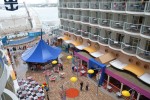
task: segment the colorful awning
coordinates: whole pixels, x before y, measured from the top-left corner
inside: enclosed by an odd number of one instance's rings
[[[142,68],[133,64],[129,64],[122,69],[124,69],[131,72],[136,75],[138,76],[136,77],[138,77],[142,76],[145,72],[146,71]]]

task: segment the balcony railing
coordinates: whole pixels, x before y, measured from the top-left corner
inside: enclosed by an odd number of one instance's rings
[[[132,54],[136,54],[136,52],[137,46],[133,46],[129,44],[131,43],[122,43],[121,46],[122,50],[127,53]]]
[[[89,6],[89,3],[87,2],[81,2],[81,7],[83,8],[87,8],[88,10]]]
[[[105,37],[98,36],[99,40],[100,43],[104,44],[108,44],[108,38],[103,38]]]
[[[62,13],[59,13],[59,18],[62,18]]]
[[[148,51],[144,50],[139,47],[137,47],[137,53],[136,53],[139,57],[150,61],[150,51]]]
[[[127,11],[138,12],[144,12],[145,6],[145,4],[141,2],[127,2]]]
[[[150,13],[150,2],[146,2],[146,5],[145,12]]]
[[[74,8],[74,4],[76,3],[73,2],[68,2],[70,3],[66,3],[68,4],[68,8]]]
[[[107,10],[111,10],[111,2],[100,2],[99,6],[100,4],[100,9]]]
[[[102,26],[110,26],[110,20],[108,19],[99,19],[99,24]]]
[[[61,25],[58,27],[63,30],[63,26]]]
[[[121,11],[125,11],[126,9],[126,3],[124,2],[114,2],[110,5],[112,6],[112,10]]]
[[[142,25],[141,28],[141,34],[145,35],[146,36],[150,36],[150,26],[148,26]]]
[[[75,4],[75,8],[80,8],[81,7],[81,3],[80,2],[76,2]]]
[[[73,33],[75,29],[76,28],[71,28],[70,26],[69,31],[69,32]]]
[[[123,30],[123,28],[124,22],[122,21],[115,21],[111,20],[111,27],[116,29],[120,29]]]
[[[81,20],[81,16],[79,15],[73,15],[74,20],[79,21]]]
[[[67,14],[68,19],[69,19],[73,20],[73,14]]]
[[[59,3],[59,7],[63,7],[63,3]]]
[[[63,13],[62,14],[62,18],[67,18],[67,14]]]
[[[79,29],[80,30],[76,29],[75,30],[75,34],[77,35],[81,35],[81,30]]]
[[[82,36],[86,38],[89,38],[89,32],[82,31]]]
[[[109,45],[114,48],[119,49],[121,49],[121,42],[110,39],[109,40]]]
[[[81,17],[83,22],[88,22],[89,24],[89,17],[87,16],[83,16]]]
[[[67,7],[67,3],[61,3],[62,7],[66,8]]]
[[[94,17],[90,17],[90,23],[93,24],[98,24],[98,18]]]
[[[90,9],[99,9],[99,2],[91,2],[90,5]]]
[[[140,24],[136,24],[130,23],[125,22],[124,26],[124,30],[129,32],[136,33],[134,34],[139,33],[140,33],[141,25]]]
[[[98,41],[98,33],[93,33],[95,34],[90,33],[90,39],[96,41]]]
[[[69,28],[67,26],[65,27],[62,28],[66,31],[69,31]]]

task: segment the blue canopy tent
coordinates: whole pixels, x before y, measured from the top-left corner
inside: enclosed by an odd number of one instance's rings
[[[53,47],[48,45],[43,39],[42,41],[42,37],[38,44],[31,48],[27,50],[23,53],[21,57],[22,57],[22,59],[26,62],[43,63],[45,63],[52,60],[57,59],[57,58],[61,52],[61,49],[57,47]]]
[[[89,61],[89,67],[88,65],[89,69],[97,70],[101,69],[101,76],[99,81],[98,84],[101,85],[103,84],[105,71],[106,65],[105,64],[101,64],[101,63],[96,61],[95,59],[91,58]],[[89,75],[90,79],[93,75]]]

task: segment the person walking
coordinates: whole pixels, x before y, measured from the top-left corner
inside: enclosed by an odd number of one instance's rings
[[[86,89],[87,92],[89,88],[89,83],[87,81],[86,86],[85,90]]]
[[[81,81],[80,84],[80,89],[82,92],[83,85],[83,81]]]

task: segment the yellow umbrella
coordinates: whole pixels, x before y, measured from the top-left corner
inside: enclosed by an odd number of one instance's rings
[[[67,56],[67,59],[72,59],[72,56]]]
[[[130,97],[130,92],[126,90],[123,90],[122,93],[122,95],[126,97]]]
[[[89,69],[88,72],[89,74],[93,74],[94,72],[94,70],[93,69]]]
[[[70,80],[72,82],[76,82],[77,80],[77,78],[75,77],[71,77]]]
[[[51,62],[53,63],[51,64],[57,64],[57,61],[55,60]]]
[[[46,87],[44,86],[46,85],[42,85],[42,88]]]

